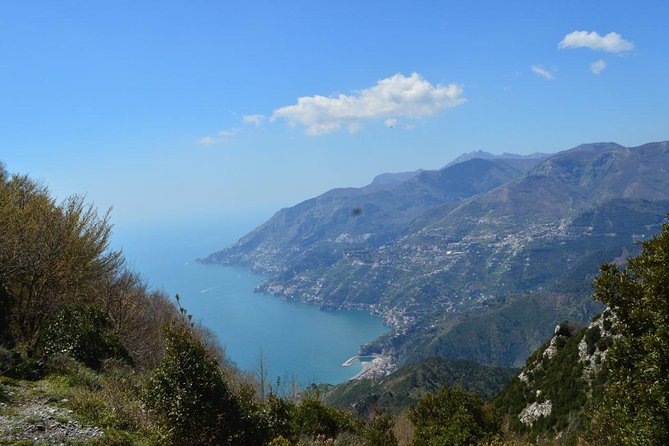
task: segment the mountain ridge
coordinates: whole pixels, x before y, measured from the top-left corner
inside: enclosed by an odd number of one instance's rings
[[[465,198],[497,186],[521,174],[526,166],[516,167],[513,161],[508,162],[473,159],[447,168],[435,171],[423,171],[400,183],[387,184],[382,187],[370,185],[359,188],[337,188],[288,208],[281,209],[269,220],[242,238],[232,246],[220,252],[212,254],[202,261],[212,263],[220,262],[241,264],[266,274],[274,274],[280,271],[293,252],[298,254],[314,249],[319,254],[325,255],[318,245],[329,242],[325,249],[331,252],[338,244],[366,248],[372,246],[380,246],[398,236],[410,221],[437,206],[454,206]],[[252,249],[262,253],[268,258],[256,263],[242,254]]]
[[[228,250],[211,255],[206,261],[250,266],[271,276],[257,290],[290,299],[297,299],[327,308],[362,309],[382,316],[393,332],[362,348],[363,352],[387,355],[400,365],[435,355],[473,360],[485,364],[510,366],[521,362],[550,335],[545,328],[566,319],[587,320],[601,309],[590,301],[588,285],[601,262],[624,258],[638,251],[635,240],[647,238],[658,229],[669,209],[669,142],[658,142],[627,149],[616,143],[584,144],[546,158],[526,159],[471,159],[437,171],[424,171],[387,190],[371,192],[386,199],[382,213],[366,202],[358,216],[351,215],[353,201],[338,209],[348,217],[325,229],[319,221],[305,217],[304,209],[320,204],[341,203],[341,195],[365,194],[359,190],[336,190],[281,212],[283,218],[303,218],[298,236],[287,249],[263,237],[262,231],[282,231],[274,217]],[[370,220],[383,229],[385,224],[395,225],[380,237],[364,224]],[[546,317],[521,316],[528,301],[536,311],[546,312]],[[463,350],[460,336],[474,337]],[[494,340],[496,336],[510,341],[506,347]],[[414,197],[424,197],[429,203],[415,204]],[[448,199],[436,205],[440,197]]]
[[[494,154],[481,149],[466,153],[463,153],[447,164],[444,168],[475,158],[486,159],[505,159],[528,160],[547,158],[552,154],[548,153],[535,152],[530,154],[523,155],[505,152],[501,154]]]

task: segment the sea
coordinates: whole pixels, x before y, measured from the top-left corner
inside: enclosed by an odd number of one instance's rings
[[[267,372],[268,382],[297,382],[303,387],[313,383],[337,384],[352,378],[362,370],[360,360],[356,358],[348,368],[341,364],[356,354],[360,345],[373,340],[388,331],[379,318],[360,311],[321,310],[315,305],[287,301],[274,296],[255,293],[254,289],[266,278],[246,268],[199,264],[196,260],[233,243],[263,221],[255,217],[212,218],[195,221],[163,221],[139,224],[116,224],[111,247],[122,250],[131,268],[142,276],[152,288],[162,290],[172,297],[179,295],[181,303],[196,321],[203,324],[215,333],[228,358],[241,369],[253,373],[258,373],[261,357]]]

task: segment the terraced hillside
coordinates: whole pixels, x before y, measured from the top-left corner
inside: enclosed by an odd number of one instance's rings
[[[615,143],[586,144],[542,159],[471,159],[434,172],[422,172],[391,186],[336,190],[277,213],[273,218],[229,248],[211,255],[206,261],[249,266],[271,276],[258,290],[286,298],[311,302],[322,307],[363,309],[383,316],[393,332],[362,349],[363,353],[375,353],[391,357],[400,365],[435,356],[471,359],[484,364],[519,365],[551,335],[549,328],[564,320],[587,320],[602,309],[590,300],[590,283],[602,261],[622,262],[639,251],[636,242],[657,233],[669,209],[669,142],[660,142],[627,149]]]

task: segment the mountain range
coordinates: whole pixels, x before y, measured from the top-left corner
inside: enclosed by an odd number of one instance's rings
[[[281,211],[231,246],[208,256],[204,262],[247,266],[270,277],[257,290],[316,304],[324,308],[362,309],[382,316],[392,331],[360,349],[362,353],[381,355],[402,366],[433,356],[472,360],[488,365],[518,366],[551,335],[550,328],[564,320],[588,320],[601,309],[590,298],[590,283],[602,261],[622,262],[639,251],[636,242],[657,233],[669,209],[669,141],[629,148],[613,143],[586,144],[554,154],[488,156],[484,151],[465,155],[441,169],[381,175],[366,187],[336,189]]]

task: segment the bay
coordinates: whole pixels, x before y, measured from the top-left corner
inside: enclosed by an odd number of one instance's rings
[[[379,318],[357,311],[320,310],[315,306],[297,302],[288,302],[274,296],[254,293],[254,288],[265,279],[245,268],[198,264],[194,260],[230,244],[263,220],[238,218],[222,224],[217,220],[170,222],[163,221],[150,224],[116,226],[112,247],[122,249],[131,267],[142,275],[153,288],[163,290],[171,296],[179,294],[182,304],[196,319],[214,332],[229,358],[245,371],[256,372],[261,354],[268,370],[269,382],[275,382],[277,378],[295,380],[304,385],[311,383],[340,383],[356,375],[361,369],[360,362],[356,359],[350,367],[341,367],[342,363],[356,353],[359,346],[376,338],[388,330]]]

